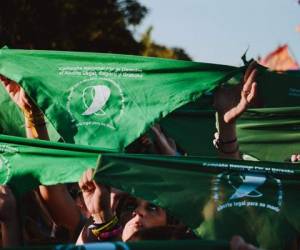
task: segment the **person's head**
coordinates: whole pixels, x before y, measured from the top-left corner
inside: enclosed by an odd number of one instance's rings
[[[163,226],[167,226],[168,222],[167,214],[165,210],[155,205],[144,200],[140,199],[130,196],[125,196],[120,204],[117,212],[120,222],[123,227],[122,240],[126,241],[135,233],[143,229],[147,228],[151,228]]]

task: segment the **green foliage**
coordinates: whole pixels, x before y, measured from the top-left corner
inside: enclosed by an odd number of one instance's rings
[[[139,25],[147,13],[147,8],[139,3],[137,0],[52,0],[48,1],[34,0],[11,0],[9,1],[1,1],[0,18],[0,47],[6,45],[11,48],[82,51],[105,52],[129,54],[140,54],[152,56],[180,59],[189,59],[182,49],[169,49],[163,46],[156,44],[151,41],[149,45],[145,46],[144,41],[140,42],[135,39],[132,32],[132,27]]]
[[[139,44],[133,37],[133,36],[127,25],[138,25],[147,12],[147,9],[136,1],[132,0],[121,1],[113,0],[53,0],[49,1],[31,0],[12,0],[1,2],[0,23],[1,46],[5,44],[13,48],[26,48],[64,50],[97,51],[123,53],[138,54],[139,50]]]
[[[187,60],[191,60],[191,58],[187,55],[183,49],[179,48],[169,48],[165,46],[161,45],[158,44],[152,41],[151,35],[153,28],[154,27],[149,27],[147,31],[143,34],[141,41],[141,54],[144,56],[157,57],[174,59]]]
[[[124,1],[119,1],[120,10],[121,10],[123,14],[128,25],[138,25],[145,16],[147,13],[147,9],[146,7],[141,5],[135,0],[122,0]]]

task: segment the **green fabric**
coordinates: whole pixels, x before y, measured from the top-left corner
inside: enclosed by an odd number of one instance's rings
[[[300,214],[298,210],[300,203],[298,191],[300,187],[300,168],[292,164],[282,164],[270,162],[255,162],[222,160],[194,157],[174,157],[110,154],[102,154],[99,163],[99,168],[95,177],[97,181],[115,187],[152,202],[166,209],[174,216],[181,219],[183,223],[191,227],[199,235],[205,239],[229,240],[233,235],[241,235],[247,241],[267,249],[286,249],[300,232]]]
[[[52,185],[62,183],[77,182],[84,171],[88,168],[95,167],[99,153],[104,151],[108,152],[108,150],[97,148],[57,143],[46,141],[27,139],[24,138],[0,135],[0,184],[8,184],[16,194],[20,195],[36,187],[41,184],[46,185]]]
[[[241,151],[253,156],[256,158],[263,160],[276,161],[282,162],[289,159],[292,154],[299,153],[300,145],[300,105],[299,107],[277,108],[264,108],[251,110],[245,113],[238,123],[237,130]]]
[[[201,63],[122,55],[72,52],[34,51],[2,49],[0,53],[0,73],[20,84],[45,113],[49,120],[66,142],[79,144],[100,146],[117,150],[122,149],[147,130],[149,126],[175,109],[189,102],[198,98],[204,93],[213,89],[220,84],[243,70],[244,69],[229,66]]]
[[[0,108],[1,106],[0,113],[0,134],[3,134],[15,136],[25,137],[25,125],[24,116],[20,109],[17,106],[11,99],[4,87],[3,84],[0,84]],[[49,136],[50,141],[58,141],[60,137],[60,136],[49,121],[45,118],[47,128]]]
[[[241,151],[246,154],[261,160],[282,162],[287,159],[293,154],[299,152],[300,144],[299,130],[300,126],[300,72],[289,72],[281,73],[271,72],[261,67],[257,78],[258,88],[258,95],[260,108],[250,109],[243,114],[237,121],[237,133]],[[212,141],[216,132],[214,111],[211,109],[212,105],[212,95],[201,98],[195,103],[186,105],[186,106],[177,110],[161,121],[161,123],[165,130],[189,155],[202,156],[216,156],[216,151],[212,145]]]
[[[262,71],[258,77],[258,94],[262,108],[252,109],[245,113],[238,121],[237,130],[241,151],[253,156],[261,160],[276,161],[282,162],[290,158],[291,155],[299,152],[300,144],[300,115],[300,73],[296,71],[292,72],[279,73],[267,71]]]
[[[83,171],[96,165],[99,152],[101,155],[95,179],[101,183],[110,185],[152,202],[164,208],[191,228],[204,239],[228,241],[235,234],[243,236],[245,240],[268,249],[285,249],[300,232],[300,214],[298,210],[300,203],[298,192],[300,185],[300,167],[294,164],[282,163],[220,160],[212,158],[190,157],[175,157],[108,153],[108,150],[87,146],[79,146],[72,144],[65,144],[0,135],[0,183],[10,185],[15,193],[19,195],[41,184],[48,185],[78,181]]]
[[[0,73],[19,82],[43,110],[50,121],[48,129],[52,140],[58,140],[59,136],[55,131],[56,129],[66,142],[99,146],[116,150],[122,149],[145,131],[156,121],[186,103],[201,97],[199,101],[171,114],[161,122],[168,135],[174,138],[182,149],[191,155],[215,156],[217,152],[213,149],[212,142],[215,124],[212,108],[211,96],[201,96],[219,84],[230,78],[229,84],[237,84],[241,77],[241,69],[227,66],[132,56],[126,56],[107,54],[44,51],[30,51],[2,49],[0,53]],[[271,72],[261,67],[258,76],[258,94],[262,108],[251,110],[243,115],[238,121],[237,128],[241,149],[245,153],[261,160],[282,161],[287,158],[300,147],[298,137],[298,109],[300,101],[299,72],[289,72],[281,73]],[[9,102],[9,98],[1,85],[0,90],[1,117],[0,128],[2,133],[11,135],[24,136],[23,119],[19,111]],[[100,98],[105,105],[95,113],[91,114],[97,95],[98,89],[105,93]],[[95,97],[93,101],[88,97]],[[51,127],[51,122],[55,128]]]
[[[167,136],[169,136],[175,140],[178,147],[179,147],[179,151],[181,150],[185,152],[189,155],[196,156],[204,156],[217,157],[217,152],[213,145],[212,140],[216,131],[215,120],[215,111],[211,109],[212,105],[212,95],[205,95],[204,97],[199,99],[195,102],[190,103],[182,107],[168,115],[168,116],[160,121],[160,125],[164,130]]]
[[[3,84],[0,83],[0,108],[1,106],[0,113],[0,133],[3,134],[18,136],[25,137],[24,118],[22,118],[22,113],[12,101],[5,89],[3,85]]]
[[[267,108],[251,109],[246,112],[238,119],[236,129],[241,152],[253,157],[261,160],[283,162],[290,158],[291,155],[299,152],[300,146],[300,105],[299,107]],[[173,138],[179,146],[190,155],[197,156],[217,156],[217,151],[213,146],[212,141],[217,130],[215,124],[215,113],[213,110],[198,108],[195,106],[187,105],[187,106],[174,112],[160,122],[167,135]]]
[[[257,78],[258,86],[258,92],[261,104],[265,108],[270,108],[293,107],[300,107],[300,72],[295,71],[279,72],[279,73],[263,69],[261,69],[259,74]]]

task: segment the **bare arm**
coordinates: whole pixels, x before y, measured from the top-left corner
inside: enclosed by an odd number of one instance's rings
[[[108,189],[104,185],[98,184],[93,180],[94,171],[93,169],[89,169],[84,172],[79,182],[79,185],[82,191],[83,196],[86,207],[92,217],[88,224],[84,226],[77,240],[76,244],[84,244],[82,243],[97,241],[97,239],[94,235],[90,235],[87,228],[92,222],[101,224],[106,222],[112,219],[113,213],[110,204],[111,203],[110,198],[110,193]]]
[[[247,108],[254,99],[256,95],[256,85],[255,78],[256,74],[255,63],[251,63],[245,74],[242,85],[235,86],[230,88],[226,87],[220,87],[216,92],[214,96],[214,103],[217,110],[217,114],[219,129],[216,139],[219,155],[222,158],[241,159],[239,148],[236,131],[236,120]]]
[[[80,221],[80,212],[76,205],[74,201],[69,194],[65,185],[57,185],[53,186],[39,186],[40,194],[43,202],[49,211],[52,217],[56,224],[65,226],[67,228],[72,231],[75,231],[77,226]],[[28,138],[47,140],[49,140],[49,138],[43,113],[35,104],[24,91],[17,83],[6,78],[0,75],[0,79],[12,99],[20,108],[23,111],[25,120],[26,132]]]
[[[93,178],[94,176],[94,169],[89,169],[85,172],[84,172],[79,182],[79,185],[82,191],[84,201],[87,209],[91,215],[91,217],[87,224],[84,227],[78,239],[77,240],[76,244],[82,244],[88,242],[98,241],[99,239],[92,233],[90,233],[87,227],[92,224],[105,224],[110,223],[116,219],[116,210],[120,196],[124,193],[114,188],[109,188],[104,185],[95,182]],[[112,237],[116,240],[120,240],[119,235]],[[116,221],[117,225],[119,223]]]
[[[19,107],[22,111],[24,115],[26,132],[28,138],[34,138],[46,140],[49,140],[49,138],[44,117],[43,113],[41,111],[34,103],[26,94],[22,88],[15,82],[1,75],[0,76],[0,80],[4,86],[11,98]]]
[[[160,152],[160,154],[165,155],[175,156],[178,154],[176,148],[176,144],[174,140],[170,138],[167,138],[165,134],[162,131],[159,124],[155,124],[151,129],[155,136],[155,142]]]
[[[18,217],[15,197],[11,191],[7,186],[2,186],[1,184],[0,189],[0,219],[1,223],[2,241],[2,247],[15,247],[20,245],[21,243],[21,236]]]
[[[56,224],[63,226],[70,230],[73,234],[75,232],[80,222],[81,215],[79,209],[70,195],[65,185],[55,185],[53,186],[39,186],[39,190],[43,203],[44,203]]]

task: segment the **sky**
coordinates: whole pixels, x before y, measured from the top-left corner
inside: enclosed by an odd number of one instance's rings
[[[257,58],[258,55],[263,56],[276,49],[279,45],[288,44],[294,57],[300,62],[300,32],[296,31],[297,26],[300,25],[300,6],[297,0],[189,0],[139,0],[140,3],[144,5],[149,9],[149,13],[136,30],[136,36],[139,37],[148,27],[153,26],[152,37],[153,41],[166,46],[183,48],[191,57],[195,61],[231,65],[238,66],[242,64],[241,57],[248,47],[247,58]]]

